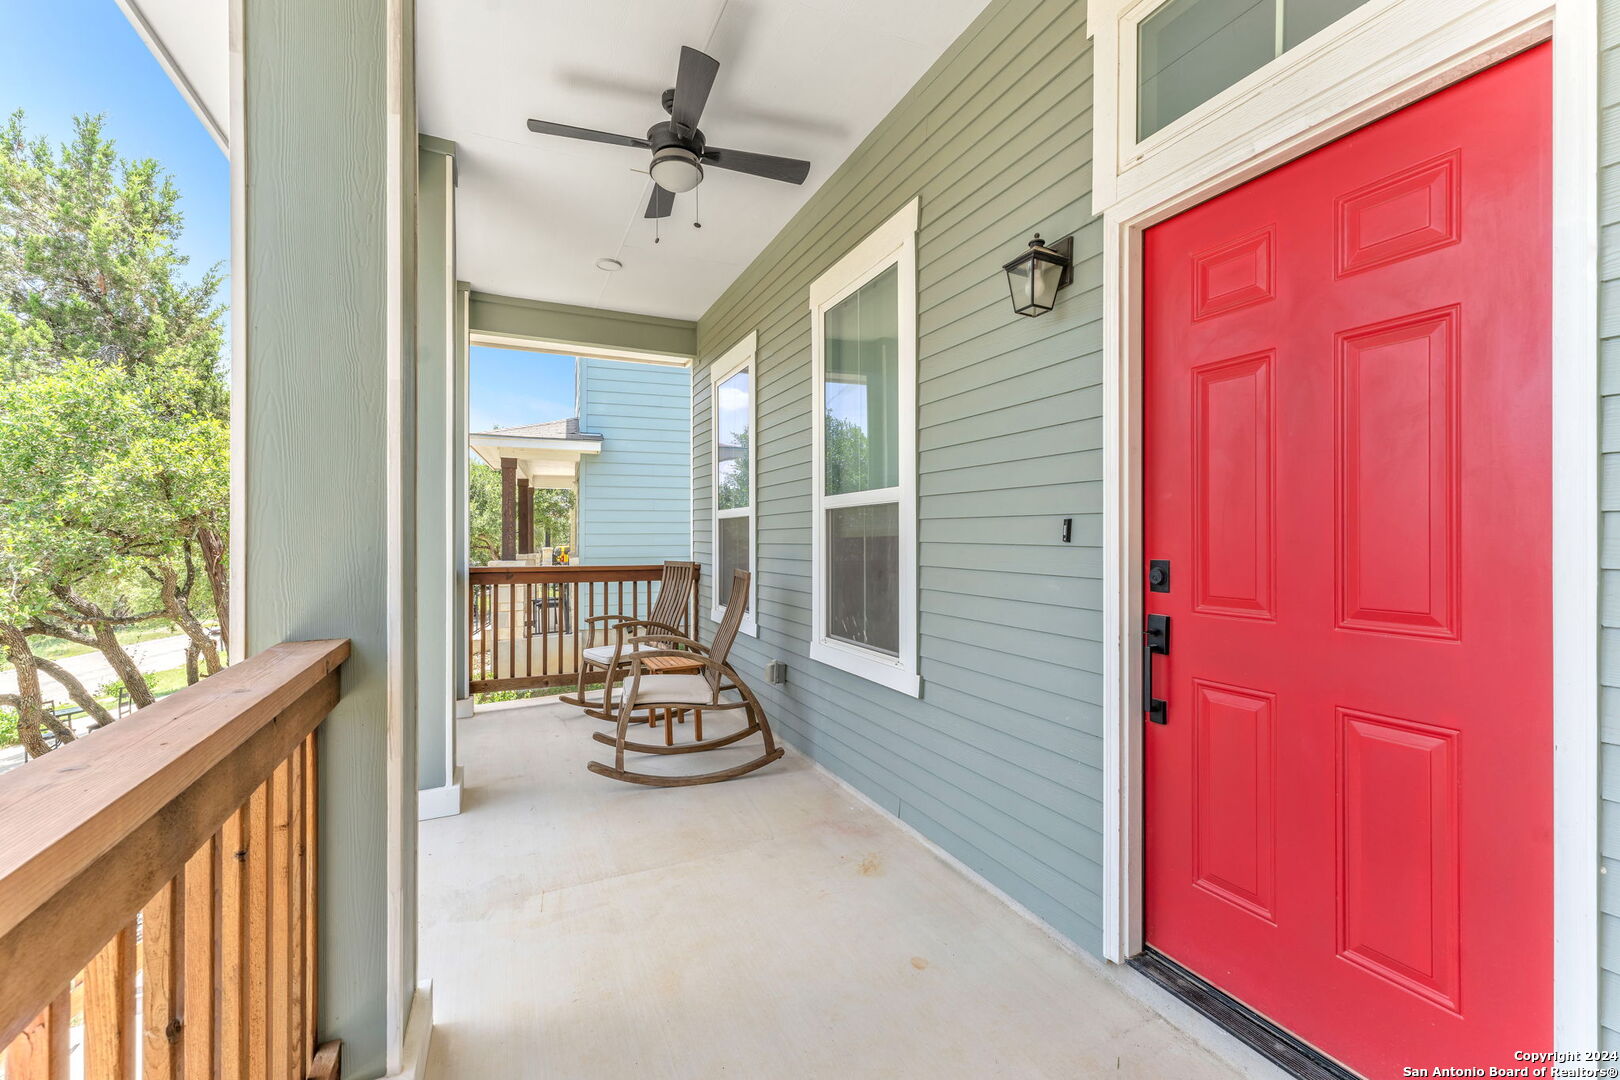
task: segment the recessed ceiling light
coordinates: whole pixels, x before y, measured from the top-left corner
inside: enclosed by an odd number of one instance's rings
[[[622,262],[616,259],[604,257],[597,260],[595,264],[598,269],[609,272],[614,272],[620,270],[623,266]]]

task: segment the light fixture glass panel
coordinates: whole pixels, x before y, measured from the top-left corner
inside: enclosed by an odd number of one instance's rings
[[[717,508],[721,510],[739,509],[750,505],[749,464],[751,433],[749,429],[751,382],[750,372],[745,369],[722,381],[716,389],[715,417],[716,429]]]
[[[895,656],[899,655],[899,504],[887,503],[836,508],[826,511],[827,558],[827,636]]]
[[[832,495],[896,487],[899,482],[899,366],[898,267],[890,267],[825,313],[825,384],[823,401],[825,494]]]

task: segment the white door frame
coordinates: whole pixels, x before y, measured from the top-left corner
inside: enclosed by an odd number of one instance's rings
[[[1142,626],[1142,234],[1151,226],[1540,41],[1554,40],[1553,199],[1552,494],[1553,541],[1555,910],[1554,1036],[1560,1050],[1598,1048],[1598,647],[1599,490],[1597,133],[1598,129],[1598,0],[1374,0],[1136,146],[1134,117],[1134,26],[1166,0],[1088,0],[1089,31],[1095,40],[1093,210],[1102,216],[1104,232],[1104,621],[1106,636],[1104,689],[1104,952],[1117,963],[1141,951],[1143,943],[1143,767],[1139,645]]]

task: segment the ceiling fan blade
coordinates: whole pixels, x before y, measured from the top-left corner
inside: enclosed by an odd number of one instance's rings
[[[719,69],[718,61],[704,53],[682,45],[671,117],[674,123],[689,129],[696,129]]]
[[[654,183],[650,199],[644,215],[647,219],[669,217],[672,212],[675,198],[675,194]]]
[[[527,124],[529,130],[536,133],[554,135],[600,143],[645,149],[650,148],[650,143],[644,139],[538,120],[530,119]]]
[[[703,161],[711,166],[793,184],[802,184],[806,178],[811,165],[808,161],[713,147],[709,147],[703,154]]]

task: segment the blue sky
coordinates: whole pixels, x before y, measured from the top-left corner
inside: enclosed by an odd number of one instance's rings
[[[105,113],[105,130],[125,158],[154,157],[171,174],[180,190],[184,227],[180,251],[191,259],[186,275],[193,279],[214,264],[228,264],[230,249],[229,166],[225,156],[148,51],[113,0],[0,0],[5,32],[0,34],[0,117],[22,108],[28,133],[60,142],[70,137],[75,114]],[[472,352],[470,379],[470,430],[483,430],[568,417],[574,413],[574,358],[477,347]]]
[[[570,417],[575,411],[575,357],[474,346],[470,351],[469,390],[469,430],[476,432]]]
[[[73,116],[85,113],[105,113],[105,130],[124,157],[157,159],[173,176],[181,192],[185,228],[180,250],[192,260],[186,276],[194,278],[215,263],[228,263],[230,248],[228,161],[161,70],[113,0],[0,0],[5,32],[0,35],[0,114],[7,116],[21,107],[30,136],[44,135],[59,143],[71,136]]]

